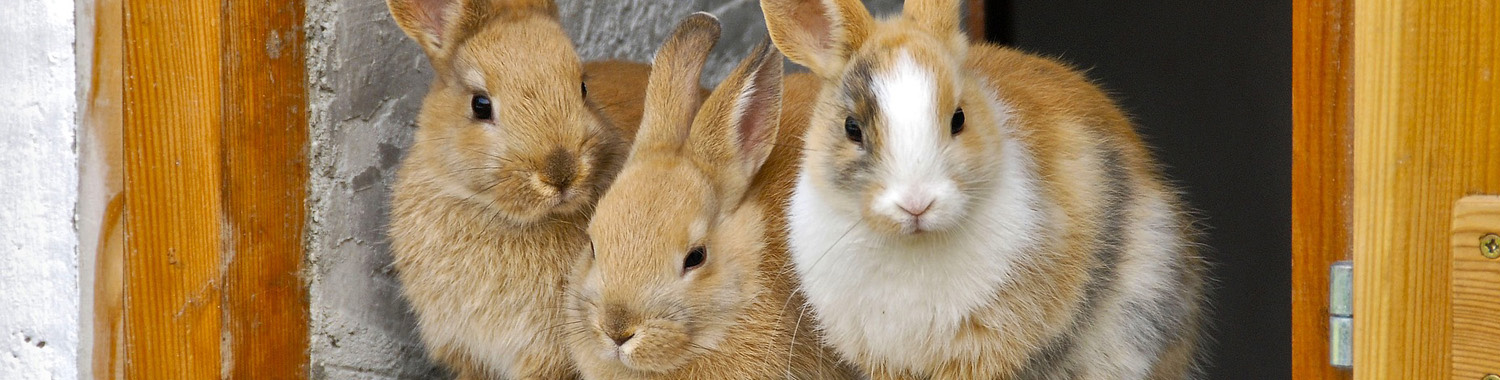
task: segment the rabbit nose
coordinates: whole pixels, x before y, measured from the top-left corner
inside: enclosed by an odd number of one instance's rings
[[[930,209],[934,201],[930,199],[909,198],[899,203],[899,207],[912,216],[920,216]]]
[[[573,156],[563,149],[559,148],[551,152],[545,159],[545,165],[540,174],[542,182],[554,187],[560,192],[565,190],[573,183],[577,166],[577,161]]]
[[[610,338],[617,346],[621,346],[625,345],[628,341],[634,337],[634,332],[629,332],[627,333],[620,333],[608,334]]]
[[[608,307],[604,310],[604,321],[603,326],[604,334],[610,338],[617,346],[622,346],[627,342],[634,337],[636,331],[634,327],[635,318],[627,312],[625,308],[621,306],[616,305]]]

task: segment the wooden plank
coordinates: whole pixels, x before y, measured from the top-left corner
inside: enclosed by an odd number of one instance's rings
[[[123,3],[119,0],[95,0],[92,19],[84,19],[80,24],[88,23],[93,32],[88,37],[92,51],[79,53],[88,55],[84,63],[90,70],[88,82],[84,84],[79,138],[80,166],[79,220],[80,258],[85,261],[80,285],[87,286],[92,278],[90,298],[81,299],[86,307],[84,316],[93,316],[92,321],[81,321],[88,334],[81,360],[89,366],[80,370],[80,376],[91,373],[93,379],[123,379],[124,318],[123,313],[124,270],[123,187],[123,51]]]
[[[305,220],[308,133],[303,28],[304,2],[295,0],[225,1],[223,75],[224,186],[228,228],[225,259],[226,280],[223,297],[230,360],[225,360],[226,371],[237,379],[294,379],[307,377],[308,315],[307,290],[300,277],[304,254],[302,236]]]
[[[221,186],[220,31],[221,7],[218,1],[142,1],[126,1],[124,30],[125,78],[124,86],[125,212],[125,377],[133,379],[207,379],[220,377],[222,317],[220,310],[220,266],[222,210]]]
[[[987,39],[985,0],[964,0],[965,8],[964,12],[967,36],[972,41],[986,41]]]
[[[1485,257],[1486,252],[1500,253],[1500,242],[1494,243],[1496,248],[1481,248],[1483,238],[1500,235],[1500,196],[1469,196],[1459,200],[1454,208],[1450,241],[1452,248],[1452,330],[1451,334],[1452,379],[1480,379],[1489,374],[1500,374],[1500,258]]]
[[[1292,372],[1295,379],[1349,379],[1353,374],[1330,367],[1328,340],[1328,276],[1330,263],[1349,258],[1350,211],[1349,206],[1352,178],[1351,114],[1352,110],[1351,66],[1352,20],[1350,0],[1296,0],[1293,4],[1293,76],[1292,263]]]
[[[1500,106],[1495,95],[1500,86],[1493,71],[1500,67],[1495,25],[1500,19],[1495,2],[1480,0],[1425,1],[1413,0],[1355,0],[1354,85],[1357,90],[1355,98],[1353,226],[1354,277],[1355,378],[1362,379],[1450,379],[1450,209],[1460,197],[1470,194],[1500,194],[1500,127]]]

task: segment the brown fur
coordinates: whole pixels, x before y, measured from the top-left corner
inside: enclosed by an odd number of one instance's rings
[[[995,111],[980,101],[997,93],[1009,110],[1015,134],[1034,158],[1048,234],[1036,257],[1028,259],[996,297],[998,302],[971,312],[968,321],[952,339],[952,356],[944,358],[922,358],[918,367],[895,367],[856,349],[839,352],[877,379],[924,379],[1067,378],[1089,372],[1089,364],[1073,356],[1050,368],[1028,368],[1054,340],[1079,338],[1087,328],[1085,301],[1094,273],[1117,263],[1099,261],[1093,253],[1111,221],[1099,217],[1117,195],[1101,185],[1111,165],[1119,165],[1125,172],[1124,188],[1135,197],[1124,202],[1126,215],[1143,215],[1146,211],[1135,199],[1165,199],[1171,207],[1179,228],[1188,239],[1194,235],[1189,218],[1126,117],[1106,95],[1076,71],[1054,61],[987,44],[969,44],[958,31],[956,0],[907,1],[904,17],[880,21],[847,14],[869,14],[857,0],[761,0],[774,41],[793,60],[808,66],[826,82],[807,136],[809,177],[836,178],[858,172],[862,153],[846,140],[842,127],[846,112],[843,87],[859,93],[858,72],[863,64],[876,73],[888,67],[902,51],[933,72],[939,109],[964,108],[971,130],[953,138],[964,158],[959,160],[959,187],[989,186],[980,174],[965,183],[966,173],[993,173],[997,169],[1002,137],[982,132],[986,121],[997,119]],[[1188,244],[1165,255],[1178,270],[1180,296],[1184,301],[1181,331],[1156,359],[1150,378],[1177,379],[1194,376],[1202,313],[1203,264]],[[856,193],[864,205],[884,190],[879,182],[853,179],[849,188],[836,181],[815,181],[829,193]],[[893,235],[900,234],[900,225],[865,208],[867,227]],[[865,128],[865,144],[880,144],[882,128]],[[871,117],[870,106],[854,100],[853,115]],[[810,11],[826,16],[811,22],[800,16]],[[1114,307],[1118,301],[1105,295],[1100,307]],[[1116,152],[1115,162],[1106,162],[1104,150]],[[1118,260],[1152,260],[1127,254]],[[871,125],[883,125],[881,120],[864,120]]]
[[[618,62],[581,65],[549,1],[388,0],[397,23],[426,50],[436,74],[417,120],[416,139],[404,158],[393,193],[390,233],[395,267],[430,355],[464,379],[562,379],[576,376],[556,328],[562,317],[562,286],[575,254],[588,245],[584,230],[596,198],[609,185],[625,157],[626,143],[615,124],[632,133],[639,122],[640,87],[649,69],[642,65]],[[470,105],[477,93],[487,95],[494,102],[492,120],[476,120]],[[581,87],[587,75],[591,92],[586,98]]]
[[[717,22],[705,15],[696,15],[683,22],[657,55],[643,127],[630,159],[615,186],[606,194],[590,227],[594,250],[580,258],[569,294],[574,326],[570,330],[573,354],[586,377],[604,379],[847,379],[851,374],[818,345],[811,323],[802,316],[786,261],[783,208],[796,169],[801,129],[818,82],[814,77],[787,78],[788,103],[781,102],[781,56],[767,44],[756,50],[699,107],[693,99],[679,96],[697,81],[707,51],[718,37]],[[707,249],[705,264],[691,271],[683,269],[684,256],[699,244]],[[611,341],[623,338],[628,351]],[[778,133],[777,124],[794,126]],[[748,88],[754,95],[741,98]]]

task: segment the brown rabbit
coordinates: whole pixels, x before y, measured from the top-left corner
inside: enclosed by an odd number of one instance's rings
[[[1203,316],[1204,263],[1195,252],[1193,225],[1175,191],[1168,185],[1128,119],[1106,95],[1077,72],[1056,62],[984,43],[969,43],[959,31],[959,0],[911,0],[900,17],[876,21],[858,0],[761,0],[773,41],[794,61],[805,65],[825,81],[807,130],[803,169],[789,207],[791,257],[803,291],[830,346],[875,379],[1178,379],[1199,376],[1195,365]]]
[[[645,66],[620,62],[593,64],[586,73],[557,19],[555,6],[549,1],[437,0],[389,0],[388,4],[399,25],[426,51],[436,74],[419,116],[415,141],[405,157],[393,193],[390,235],[396,269],[430,355],[463,378],[560,379],[577,377],[557,329],[563,314],[563,285],[577,254],[589,246],[584,232],[594,202],[612,180],[624,158],[628,146],[600,108],[610,104],[616,121],[632,132],[638,120]],[[588,94],[587,81],[592,79],[602,94]]]
[[[783,210],[796,171],[800,126],[778,133],[778,125],[805,126],[807,105],[818,84],[815,77],[789,81],[790,91],[806,95],[789,99],[791,107],[782,114],[782,56],[766,42],[757,48],[700,106],[693,95],[706,56],[719,37],[719,23],[710,15],[699,13],[682,22],[656,55],[648,90],[644,121],[631,154],[616,184],[602,198],[589,229],[593,247],[580,257],[570,284],[568,340],[583,376],[593,379],[849,379],[853,373],[827,353],[804,316],[787,264]]]

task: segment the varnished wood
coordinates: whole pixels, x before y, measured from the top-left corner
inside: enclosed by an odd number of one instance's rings
[[[81,368],[80,375],[90,374],[95,379],[118,379],[123,377],[124,318],[123,314],[124,280],[124,236],[123,215],[125,199],[123,193],[123,72],[123,3],[119,0],[96,0],[93,4],[93,19],[81,20],[92,25],[91,44],[93,51],[80,51],[81,59],[86,59],[91,75],[82,90],[85,94],[80,106],[81,121],[79,130],[80,186],[78,210],[80,247],[80,259],[93,261],[80,275],[92,278],[91,298],[81,299],[89,307],[84,316],[93,316],[92,321],[81,321],[89,339],[80,343],[85,344],[87,368]],[[80,278],[80,285],[88,286],[88,278]]]
[[[1500,107],[1495,96],[1500,87],[1493,71],[1500,67],[1500,39],[1496,37],[1500,14],[1494,1],[1355,0],[1354,126],[1354,180],[1353,210],[1355,378],[1362,379],[1451,379],[1450,223],[1454,202],[1468,194],[1500,194]]]
[[[973,41],[986,41],[986,13],[985,0],[964,0],[965,8],[964,13],[965,17],[966,31],[969,39]]]
[[[1451,353],[1453,360],[1452,379],[1480,379],[1489,374],[1500,374],[1500,259],[1486,258],[1480,248],[1481,239],[1489,234],[1500,234],[1500,196],[1471,196],[1460,199],[1454,208],[1450,241],[1452,248],[1452,312]]]
[[[227,229],[223,267],[226,271],[223,302],[228,341],[226,371],[236,379],[291,379],[307,377],[308,350],[308,303],[306,286],[300,277],[304,255],[302,234],[305,222],[308,132],[303,32],[304,2],[288,0],[225,1],[223,68],[223,108],[224,192]]]
[[[125,62],[124,115],[125,183],[125,376],[132,379],[207,379],[220,377],[222,326],[221,304],[222,204],[221,138],[220,1],[126,1],[125,6],[124,46]]]
[[[292,0],[261,0],[240,2],[189,2],[129,1],[124,4],[123,40],[100,39],[101,51],[116,47],[123,51],[123,252],[123,353],[99,357],[109,363],[122,362],[125,379],[207,379],[211,378],[292,379],[307,377],[307,292],[301,279],[307,169],[306,94],[302,27],[304,2]],[[95,365],[97,378],[119,378],[105,366]],[[97,314],[96,326],[108,325],[107,314]],[[97,344],[94,353],[108,350]]]
[[[1349,379],[1352,373],[1334,368],[1329,364],[1328,329],[1328,274],[1330,263],[1349,258],[1350,211],[1349,206],[1352,178],[1351,114],[1352,110],[1351,65],[1352,23],[1351,0],[1296,0],[1293,4],[1293,146],[1292,247],[1293,251],[1292,322],[1292,370],[1294,379]]]

